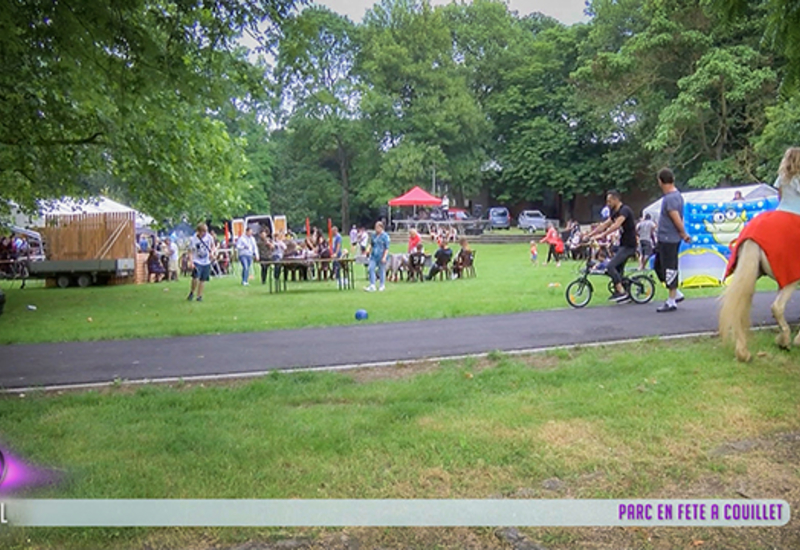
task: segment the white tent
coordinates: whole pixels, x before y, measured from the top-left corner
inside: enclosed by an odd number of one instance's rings
[[[69,214],[132,212],[136,212],[134,209],[112,200],[105,197],[97,197],[86,199],[75,199],[67,197],[57,200],[39,202],[41,213],[50,215]]]
[[[707,189],[693,191],[681,192],[685,203],[707,203],[728,202],[732,201],[737,191],[741,192],[742,196],[744,200],[776,196],[778,192],[773,186],[762,183],[734,187]],[[662,199],[659,199],[644,209],[643,214],[650,214],[652,219],[657,221],[660,215]]]
[[[67,197],[60,199],[38,201],[39,209],[39,217],[33,216],[24,216],[13,204],[12,211],[12,218],[17,226],[40,227],[44,225],[43,217],[47,215],[70,214],[99,213],[136,212],[136,227],[147,227],[153,223],[153,218],[132,208],[105,197],[100,196],[87,199],[76,199]]]

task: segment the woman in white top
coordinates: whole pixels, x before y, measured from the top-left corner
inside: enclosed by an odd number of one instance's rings
[[[779,190],[780,202],[777,210],[785,211],[800,215],[800,148],[796,147],[792,147],[787,150],[781,163],[779,170],[779,175],[775,182],[774,186]]]
[[[242,274],[242,285],[248,286],[249,282],[250,267],[252,266],[253,260],[259,261],[259,257],[258,248],[255,239],[252,234],[252,229],[248,227],[245,233],[237,241],[236,246],[238,253],[239,259],[243,269]]]

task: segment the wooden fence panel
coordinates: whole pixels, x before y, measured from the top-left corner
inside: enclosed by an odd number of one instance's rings
[[[46,217],[46,226],[42,232],[46,241],[48,258],[52,260],[79,260],[135,258],[136,249],[135,240],[135,212],[126,213],[104,213],[53,215]]]

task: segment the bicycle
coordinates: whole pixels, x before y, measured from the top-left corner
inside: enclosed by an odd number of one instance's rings
[[[25,288],[25,281],[30,277],[28,266],[29,259],[25,258],[12,258],[8,259],[0,260],[0,279],[5,280],[21,280],[22,284],[21,288]]]
[[[594,271],[591,266],[592,261],[590,256],[583,268],[581,268],[579,277],[570,283],[566,288],[565,297],[570,306],[577,308],[582,308],[589,304],[592,298],[594,287],[589,279],[589,275],[603,275],[610,278],[606,271]],[[624,275],[624,264],[620,267],[623,272],[622,284],[632,301],[638,304],[645,304],[650,302],[655,295],[655,282],[649,274],[641,273],[630,276]],[[613,294],[616,290],[612,279],[608,284],[609,293]]]

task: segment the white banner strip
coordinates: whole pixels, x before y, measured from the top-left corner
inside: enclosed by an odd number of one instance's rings
[[[328,526],[335,527],[358,526],[514,526],[581,527],[614,526],[758,527],[786,525],[790,519],[790,505],[784,500],[498,500],[149,500],[40,500],[36,499],[18,500],[0,498],[0,530],[16,526],[57,527],[110,527],[227,526]]]

